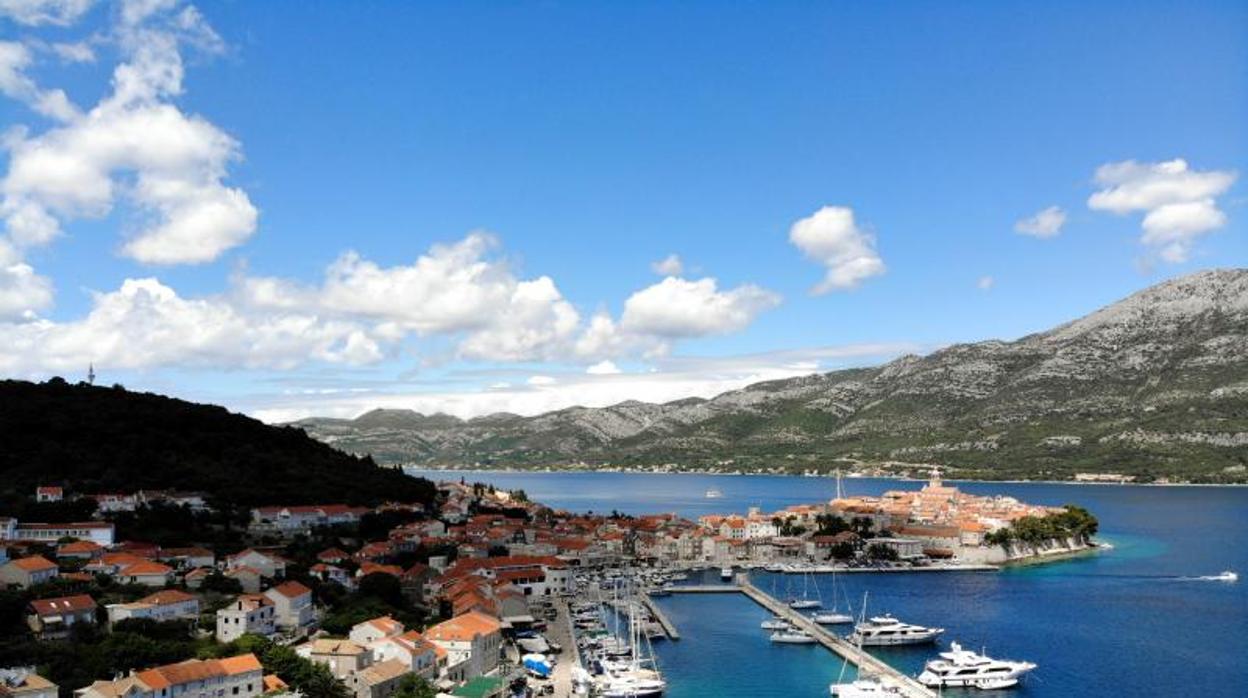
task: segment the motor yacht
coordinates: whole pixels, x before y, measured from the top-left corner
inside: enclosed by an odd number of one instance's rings
[[[944,632],[944,628],[932,628],[904,623],[888,615],[873,617],[856,625],[848,639],[866,646],[878,646],[920,644],[934,641],[938,636]]]
[[[761,622],[760,627],[766,630],[784,630],[790,628],[790,623],[782,618],[774,617]]]
[[[1017,684],[1019,677],[1036,668],[1036,664],[1024,661],[998,660],[964,649],[956,642],[951,644],[951,651],[941,653],[939,658],[927,662],[923,671],[917,679],[927,687],[971,687],[983,689],[998,689],[1011,687]]]
[[[831,611],[824,611],[816,612],[811,615],[811,619],[816,623],[823,625],[827,625],[851,623],[854,621],[853,616],[833,610]]]
[[[884,685],[877,677],[869,676],[860,678],[848,683],[834,683],[829,688],[830,695],[839,698],[873,698],[877,697],[902,696],[900,688]]]
[[[720,576],[722,580],[728,581],[733,579],[733,568],[725,566],[721,568],[720,572]]]

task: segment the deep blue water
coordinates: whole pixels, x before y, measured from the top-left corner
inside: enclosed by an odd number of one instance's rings
[[[1032,660],[1041,666],[1012,696],[1248,696],[1248,581],[1231,584],[1192,579],[1229,570],[1248,574],[1248,488],[1097,486],[1030,483],[958,483],[963,490],[979,494],[1004,493],[1034,503],[1084,505],[1100,518],[1102,539],[1115,545],[1113,550],[1073,560],[994,573],[872,574],[839,575],[838,581],[856,605],[869,590],[871,612],[891,612],[904,620],[948,628],[942,646],[952,639],[1001,657]],[[656,644],[660,665],[671,682],[671,698],[827,696],[827,684],[839,674],[841,662],[821,647],[771,645],[758,625],[767,614],[741,595],[688,595],[661,600],[683,636],[680,642]],[[818,478],[600,473],[481,473],[462,473],[470,481],[485,481],[506,489],[523,488],[533,500],[568,509],[636,513],[672,511],[691,518],[707,513],[741,511],[754,504],[769,510],[828,499],[835,489],[832,481]],[[930,647],[881,650],[879,656],[913,675],[936,650]],[[854,478],[843,482],[848,494],[877,494],[887,489],[917,488],[919,483]],[[767,590],[772,583],[768,573],[754,572],[756,584]],[[705,491],[713,487],[724,493],[721,499],[705,499]],[[825,600],[830,598],[830,577],[820,576]],[[457,477],[462,474],[420,473],[437,478]]]

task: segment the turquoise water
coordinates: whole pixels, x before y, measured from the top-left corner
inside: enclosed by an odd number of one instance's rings
[[[947,628],[942,647],[953,639],[1003,658],[1027,659],[1041,666],[1012,696],[1248,696],[1248,581],[1231,584],[1195,579],[1227,570],[1248,573],[1248,488],[1094,486],[1030,483],[963,483],[962,489],[979,494],[1005,493],[1033,503],[1085,505],[1101,519],[1101,537],[1115,545],[1113,551],[1046,565],[1010,569],[999,573],[879,574],[842,575],[837,578],[855,604],[870,591],[870,612],[890,612],[908,621]],[[707,696],[753,698],[827,695],[827,684],[840,673],[840,661],[820,647],[772,646],[758,625],[767,614],[741,595],[688,595],[660,601],[682,633],[682,641],[656,644],[660,665],[670,681],[672,698]],[[504,488],[524,488],[532,499],[568,509],[634,513],[672,511],[693,518],[705,513],[739,511],[754,504],[770,509],[828,498],[835,485],[826,479],[755,476],[661,475],[606,473],[464,473],[469,481],[487,481]],[[912,675],[937,650],[929,648],[889,648],[876,654]],[[856,478],[844,482],[848,494],[872,494],[919,484]],[[755,583],[771,589],[771,575],[755,571]],[[830,577],[820,576],[824,599],[830,598]],[[703,493],[713,487],[725,495],[708,501]]]

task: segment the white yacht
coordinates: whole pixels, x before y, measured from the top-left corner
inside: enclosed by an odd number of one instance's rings
[[[856,625],[849,639],[865,646],[878,646],[920,644],[934,641],[938,636],[944,632],[944,628],[932,628],[904,623],[888,615],[873,617]]]
[[[879,677],[864,673],[860,668],[858,677],[853,682],[844,682],[844,674],[849,665],[847,661],[842,664],[841,672],[836,682],[829,686],[830,695],[839,698],[871,698],[895,696],[899,697],[903,695],[899,687],[893,686],[886,686]],[[865,592],[861,611],[863,620],[865,623],[868,594]],[[855,642],[859,654],[863,653],[862,636],[858,635]]]
[[[733,568],[726,566],[721,568],[720,572],[720,576],[722,580],[729,581],[733,579]]]
[[[794,628],[786,630],[779,630],[773,633],[770,637],[771,642],[781,644],[814,644],[817,640],[804,630]]]
[[[712,499],[716,499],[724,497],[721,491],[715,488],[710,488],[705,493],[705,498]]]
[[[779,617],[774,617],[761,622],[760,627],[766,630],[784,630],[789,628],[790,626],[789,622]]]
[[[964,649],[956,642],[951,644],[951,651],[940,653],[940,658],[927,662],[923,672],[917,677],[920,682],[929,687],[971,687],[983,689],[1002,689],[1016,685],[1020,676],[1037,668],[1033,662],[998,660]]]

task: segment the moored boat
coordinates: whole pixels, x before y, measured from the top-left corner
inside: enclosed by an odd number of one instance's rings
[[[780,630],[773,633],[770,637],[771,642],[781,644],[812,644],[816,642],[815,638],[805,631],[800,629],[792,628],[787,630]]]
[[[951,651],[941,653],[939,658],[927,662],[922,673],[917,677],[920,682],[929,687],[970,687],[984,689],[999,689],[1012,687],[1017,684],[1020,677],[1036,668],[1036,664],[1024,661],[998,660],[964,649],[956,642],[951,644]]]
[[[870,617],[867,621],[858,623],[849,637],[850,640],[865,646],[881,646],[919,644],[933,642],[944,632],[944,628],[931,628],[902,622],[889,615]]]

